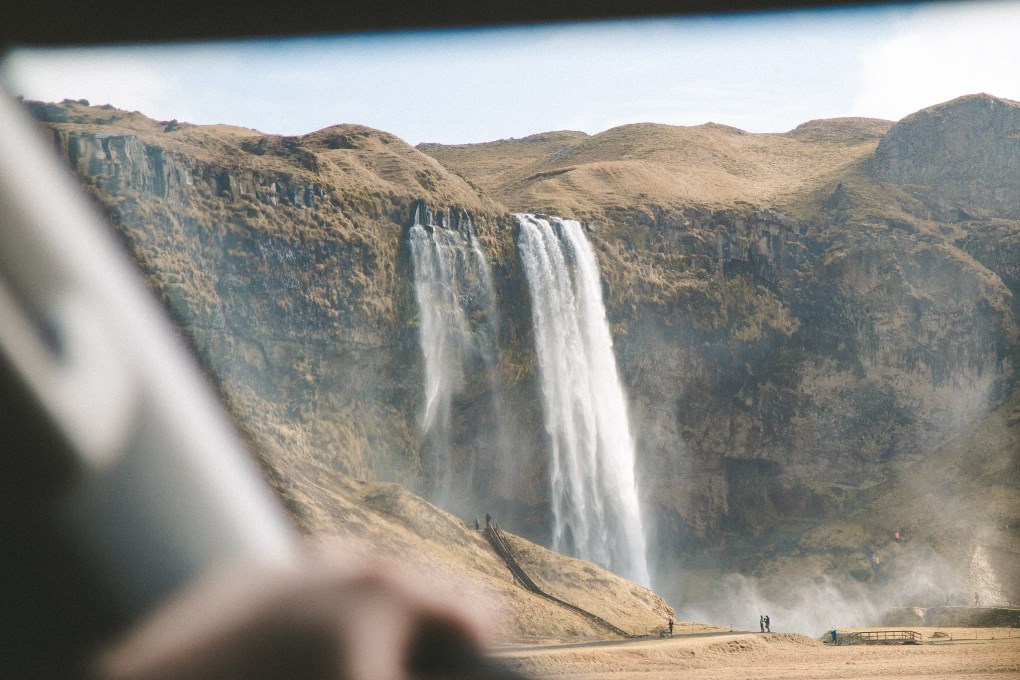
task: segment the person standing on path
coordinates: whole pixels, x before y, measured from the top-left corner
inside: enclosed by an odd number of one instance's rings
[[[771,632],[770,629],[770,619],[768,615],[764,615],[764,622],[765,632]]]
[[[668,621],[668,627],[669,635],[671,636],[673,635],[674,623],[673,619],[670,617]]]
[[[765,631],[765,619],[764,615],[760,615],[760,632],[764,633]]]

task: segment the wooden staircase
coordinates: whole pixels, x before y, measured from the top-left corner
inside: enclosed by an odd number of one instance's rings
[[[494,522],[488,522],[483,533],[494,550],[507,566],[518,583],[531,592],[545,599],[555,603],[576,613],[622,637],[634,637],[621,629],[598,616],[552,595],[546,592],[533,581],[521,566],[514,555],[513,550],[502,529]]]

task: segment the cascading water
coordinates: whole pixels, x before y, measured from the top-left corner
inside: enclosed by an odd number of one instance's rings
[[[634,449],[628,421],[626,401],[618,375],[601,294],[600,276],[594,255],[578,222],[518,214],[521,226],[518,245],[530,292],[545,426],[549,438],[553,548],[602,564],[642,584],[649,585],[644,538],[634,474]],[[509,415],[503,410],[495,368],[498,355],[498,319],[489,264],[468,215],[452,212],[436,221],[424,205],[418,204],[409,234],[425,373],[425,402],[422,422],[424,459],[431,462],[432,499],[450,510],[477,511],[480,503],[493,501],[481,487],[507,489],[514,481],[516,460],[525,463],[526,456],[512,455],[501,431]],[[483,429],[478,422],[454,423],[468,406],[474,417],[491,410],[489,426]],[[489,466],[475,481],[472,467],[488,446]],[[479,410],[477,401],[483,393],[490,402]]]
[[[451,433],[455,399],[464,392],[467,374],[480,368],[493,380],[498,330],[496,325],[495,298],[489,265],[479,242],[469,215],[451,212],[449,218],[435,222],[430,211],[420,204],[415,208],[414,221],[409,233],[414,271],[415,293],[419,311],[421,348],[425,365],[425,403],[422,426],[428,457],[432,463],[433,499],[447,506],[454,480]],[[460,470],[460,475],[470,477],[470,471]],[[498,390],[492,389],[490,395],[498,395]]]
[[[579,222],[520,214],[519,250],[530,291],[535,339],[544,404],[545,426],[549,437],[554,549],[608,566],[612,570],[646,586],[650,583],[634,468],[635,452],[629,426],[627,404],[618,374],[603,302],[598,264]]]

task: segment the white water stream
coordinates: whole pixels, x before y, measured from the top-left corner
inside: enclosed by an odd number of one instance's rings
[[[453,474],[450,452],[454,401],[464,390],[466,373],[473,363],[480,362],[491,377],[496,356],[496,341],[498,333],[490,268],[469,217],[465,215],[456,220],[451,216],[448,224],[435,224],[429,211],[418,206],[410,232],[416,299],[419,311],[421,347],[425,366],[425,402],[422,427],[432,457],[435,500],[441,503],[450,497]]]
[[[600,275],[595,257],[579,222],[520,213],[519,249],[530,291],[536,349],[540,370],[546,430],[549,436],[554,549],[608,566],[612,570],[646,586],[650,583],[635,474],[635,451],[629,423],[627,402],[619,377],[602,297]]]

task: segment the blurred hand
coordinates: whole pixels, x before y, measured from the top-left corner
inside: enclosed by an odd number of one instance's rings
[[[401,680],[407,678],[509,678],[514,676],[494,668],[482,655],[481,627],[477,614],[459,606],[456,598],[430,584],[420,584],[411,573],[397,573],[392,565],[355,564],[334,554],[315,554],[298,568],[269,570],[239,569],[223,570],[201,580],[161,608],[99,659],[100,676],[105,680],[278,680],[333,679],[354,680]]]

